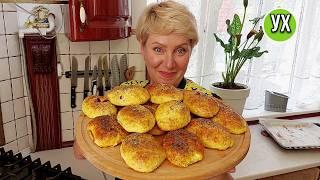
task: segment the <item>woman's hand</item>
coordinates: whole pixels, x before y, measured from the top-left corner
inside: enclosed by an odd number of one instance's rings
[[[235,173],[236,172],[236,168],[234,167],[227,172],[229,173]]]
[[[78,144],[76,141],[76,139],[74,140],[73,149],[74,153],[74,157],[79,160],[81,159],[85,159],[85,156],[84,158],[83,153]]]

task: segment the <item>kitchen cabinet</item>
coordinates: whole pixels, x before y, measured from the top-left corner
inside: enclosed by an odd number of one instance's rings
[[[45,4],[68,4],[68,0],[2,0],[1,3],[30,3]]]
[[[131,0],[107,0],[109,1],[101,0],[70,0],[69,5],[64,7],[65,31],[68,37],[72,41],[88,41],[109,40],[125,38],[130,36],[131,28],[131,16],[130,14]]]
[[[293,172],[269,177],[260,179],[261,180],[295,180],[318,180],[319,176],[319,168],[315,167],[316,168],[311,168],[303,170]]]

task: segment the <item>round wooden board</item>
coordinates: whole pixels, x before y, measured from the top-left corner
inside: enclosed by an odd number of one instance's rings
[[[81,114],[76,124],[76,139],[87,160],[92,163],[95,167],[108,174],[123,179],[137,179],[141,180],[146,179],[146,180],[153,179],[206,179],[211,178],[226,172],[240,163],[247,153],[250,145],[250,132],[248,127],[246,133],[239,135],[233,135],[235,142],[234,146],[224,151],[220,151],[205,148],[205,154],[203,160],[185,168],[176,167],[167,160],[164,161],[159,168],[150,173],[141,173],[133,170],[126,165],[120,154],[120,145],[115,147],[101,148],[95,145],[88,135],[86,128],[88,123],[91,119]]]

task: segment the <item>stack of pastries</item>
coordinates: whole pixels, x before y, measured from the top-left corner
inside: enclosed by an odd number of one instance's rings
[[[220,150],[225,150],[233,146],[234,140],[231,134],[241,134],[247,131],[247,125],[240,115],[231,110],[228,106],[224,105],[220,100],[197,91],[185,90],[178,89],[170,85],[162,84],[150,84],[145,87],[138,85],[126,85],[118,86],[107,92],[105,96],[89,96],[83,101],[82,110],[87,117],[91,119],[87,126],[88,134],[96,145],[102,148],[112,147],[120,144],[120,153],[122,158],[129,167],[139,172],[151,172],[160,166],[165,159],[179,167],[186,167],[203,159],[205,148]]]

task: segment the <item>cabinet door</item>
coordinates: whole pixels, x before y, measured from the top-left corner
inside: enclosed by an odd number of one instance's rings
[[[65,26],[65,30],[69,38],[73,41],[79,41],[102,40],[107,40],[125,38],[130,35],[131,27],[131,22],[130,13],[129,9],[131,0],[70,0],[69,5],[68,12],[64,13],[66,21]],[[85,14],[85,16],[80,16],[80,9],[82,9],[82,15]]]
[[[113,0],[109,1],[103,0],[86,0],[87,6],[87,19],[89,28],[113,28],[122,27],[126,26],[127,20],[129,20],[129,15],[128,0]]]

